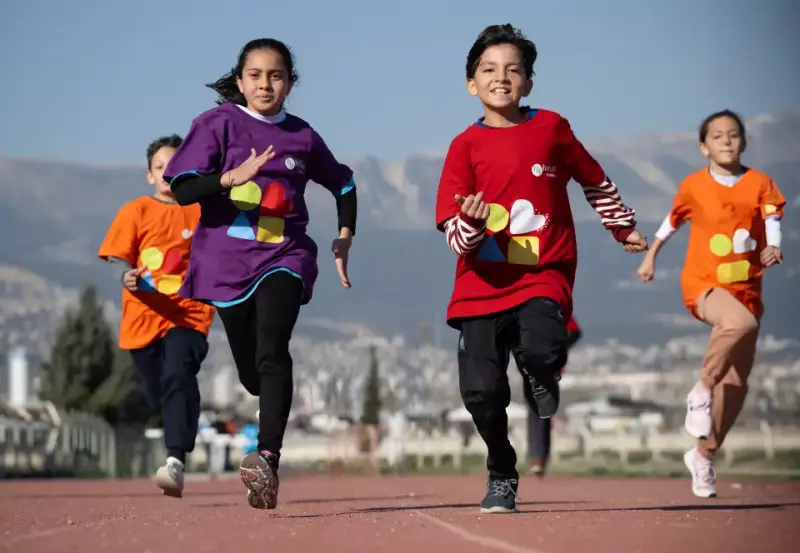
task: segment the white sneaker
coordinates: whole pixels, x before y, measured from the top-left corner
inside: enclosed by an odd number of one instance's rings
[[[692,491],[695,496],[702,498],[712,498],[717,497],[716,476],[712,460],[707,458],[700,454],[696,448],[692,448],[684,454],[684,461],[686,466],[692,476]]]
[[[689,394],[686,399],[687,409],[685,420],[685,429],[691,436],[698,439],[707,438],[711,435],[712,429],[712,393],[698,383]]]
[[[168,457],[166,464],[158,469],[155,479],[157,484],[165,496],[181,498],[184,485],[184,463],[173,457]]]

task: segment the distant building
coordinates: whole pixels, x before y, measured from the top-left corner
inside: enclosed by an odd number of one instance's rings
[[[5,398],[8,404],[14,406],[25,405],[38,399],[40,384],[40,372],[41,360],[38,355],[31,355],[25,347],[14,347],[4,354],[5,361],[0,369],[0,396]]]

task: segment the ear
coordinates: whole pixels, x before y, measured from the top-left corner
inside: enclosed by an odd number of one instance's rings
[[[288,96],[291,92],[293,88],[293,82],[292,84],[291,81],[287,84],[286,91],[286,96]]]
[[[710,152],[705,144],[706,143],[701,142],[699,145],[699,148],[704,157],[708,158],[710,154]]]
[[[469,93],[474,96],[477,96],[478,94],[477,84],[475,83],[474,79],[467,79],[466,85]]]
[[[523,97],[527,97],[531,92],[533,88],[533,81],[532,79],[528,79],[525,84],[523,88],[521,96]]]
[[[739,153],[744,153],[746,150],[747,146],[747,142],[746,138],[744,138],[742,139],[741,152]]]
[[[240,93],[244,94],[242,79],[241,78],[237,76],[236,78],[236,82],[238,89],[240,92]]]
[[[149,184],[155,186],[156,184],[155,178],[150,170],[149,169],[146,173],[146,179]]]

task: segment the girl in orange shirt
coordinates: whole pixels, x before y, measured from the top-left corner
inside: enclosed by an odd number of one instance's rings
[[[116,264],[122,289],[122,314],[119,336],[119,348],[130,351],[136,369],[144,381],[146,394],[151,407],[162,412],[167,461],[156,473],[156,482],[166,496],[181,497],[184,483],[184,466],[186,454],[193,450],[197,434],[201,400],[197,379],[200,367],[208,352],[207,336],[216,311],[212,306],[178,296],[177,292],[185,276],[194,232],[200,218],[200,208],[197,204],[184,207],[177,204],[163,175],[168,162],[183,141],[178,135],[159,138],[149,145],[147,151],[147,179],[154,188],[154,194],[139,197],[123,206],[116,215],[97,253],[100,259]]]
[[[747,381],[754,362],[759,325],[764,310],[761,297],[763,270],[782,261],[780,223],[786,201],[769,175],[741,165],[740,158],[746,147],[745,128],[740,116],[727,110],[709,115],[701,124],[699,134],[701,152],[709,159],[709,166],[687,177],[680,186],[670,212],[656,234],[656,240],[637,271],[643,282],[653,279],[657,254],[662,246],[684,222],[689,221],[691,226],[688,248],[681,279],[681,287],[685,306],[696,318],[712,327],[700,379],[688,395],[685,427],[688,433],[698,439],[698,445],[685,453],[684,461],[692,476],[692,491],[698,497],[716,497],[716,478],[712,460],[743,406],[747,391]]]

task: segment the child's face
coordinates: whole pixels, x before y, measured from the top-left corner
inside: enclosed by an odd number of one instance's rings
[[[175,154],[176,149],[169,146],[163,146],[153,155],[150,167],[147,173],[147,181],[155,187],[155,196],[166,197],[172,197],[170,186],[163,178],[164,172],[170,159]]]
[[[735,120],[729,117],[719,117],[709,123],[705,140],[700,146],[701,152],[712,161],[717,164],[722,166],[726,166],[738,164],[742,153],[744,150],[744,141],[741,135],[740,130]]]
[[[512,108],[518,108],[521,98],[525,97],[530,93],[533,81],[525,76],[522,54],[516,46],[509,44],[501,44],[487,48],[480,59],[474,77],[467,82],[468,89],[471,94],[477,95],[485,106],[497,111]]]
[[[240,91],[246,98],[248,108],[263,115],[273,115],[279,112],[291,89],[291,81],[282,56],[277,52],[271,49],[259,49],[248,53],[241,78],[237,78],[237,84]]]

